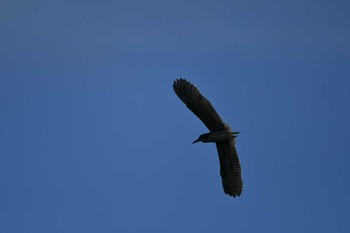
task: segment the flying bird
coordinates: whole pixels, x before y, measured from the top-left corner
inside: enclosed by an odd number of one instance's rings
[[[179,78],[173,82],[173,89],[177,95],[185,104],[204,124],[211,132],[200,135],[198,139],[192,143],[202,142],[205,143],[212,142],[216,143],[220,164],[220,173],[222,180],[223,189],[225,193],[233,197],[240,196],[243,186],[241,175],[241,168],[237,153],[235,146],[235,139],[239,132],[233,132],[228,124],[224,123],[223,121],[212,105],[200,92],[194,85],[185,79]]]

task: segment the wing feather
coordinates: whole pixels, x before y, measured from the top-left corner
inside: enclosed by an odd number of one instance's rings
[[[217,142],[216,144],[220,162],[220,174],[222,178],[222,183],[224,191],[227,194],[235,197],[241,194],[243,188],[243,184],[241,176],[241,168],[237,152],[235,146],[234,138],[223,142]]]
[[[205,97],[201,95],[200,91],[190,82],[181,78],[174,81],[173,88],[178,97],[182,100],[191,111],[203,122],[210,131],[223,130],[226,128],[221,118],[216,111],[212,105]]]

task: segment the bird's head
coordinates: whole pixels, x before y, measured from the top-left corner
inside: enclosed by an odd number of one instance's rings
[[[200,135],[198,139],[195,140],[192,144],[199,142],[206,142],[208,138],[209,134],[210,133],[208,133]]]

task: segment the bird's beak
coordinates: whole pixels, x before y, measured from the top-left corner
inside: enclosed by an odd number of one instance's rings
[[[192,144],[196,143],[200,141],[198,138],[197,140],[195,140]]]

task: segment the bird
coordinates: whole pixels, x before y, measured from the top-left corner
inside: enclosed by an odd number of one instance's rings
[[[235,139],[239,133],[232,131],[229,125],[223,122],[221,118],[208,99],[203,96],[195,85],[183,78],[178,78],[173,83],[173,88],[176,94],[187,107],[190,110],[200,119],[209,130],[209,133],[201,134],[192,144],[199,142],[208,143],[212,142],[216,144],[217,152],[218,152],[220,167],[220,176],[221,176],[224,193],[230,196],[236,197],[240,196],[243,188],[243,184],[241,174],[241,167],[237,152],[235,145],[236,144]]]

